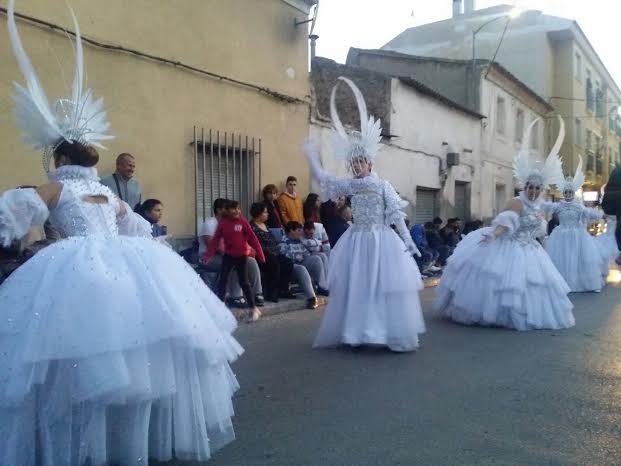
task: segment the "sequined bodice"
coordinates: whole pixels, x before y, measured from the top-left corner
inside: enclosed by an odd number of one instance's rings
[[[351,200],[355,229],[368,229],[374,225],[384,225],[384,201],[382,193],[371,190],[366,190],[354,194]]]
[[[584,210],[583,206],[577,202],[561,202],[558,207],[559,225],[557,228],[563,229],[576,228],[584,228],[585,225]]]
[[[96,169],[71,166],[63,166],[50,175],[50,179],[60,182],[63,187],[57,206],[50,213],[50,220],[53,226],[57,228],[62,235],[67,237],[74,236],[88,236],[92,235],[117,236],[118,232],[116,217],[115,197],[110,189],[100,184]],[[107,198],[108,202],[104,203],[98,203],[88,202],[83,199],[87,196],[101,196]]]
[[[523,209],[519,219],[519,225],[517,229],[514,233],[514,238],[523,243],[528,243],[535,244],[537,238],[545,236],[545,219],[544,214],[541,208],[541,204],[537,202],[531,203],[523,203]]]
[[[334,176],[323,175],[320,181],[324,197],[333,199],[340,196],[352,196],[353,230],[370,231],[376,228],[386,228],[390,225],[402,222],[404,215],[402,210],[408,203],[403,201],[390,183],[380,178],[374,173],[362,178],[338,178]]]

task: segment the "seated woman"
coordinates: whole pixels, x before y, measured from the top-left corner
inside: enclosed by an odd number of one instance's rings
[[[152,228],[151,234],[155,238],[166,236],[166,227],[159,224],[163,213],[163,206],[162,202],[156,199],[147,199],[136,208],[136,212],[151,224]]]
[[[314,309],[318,307],[318,303],[313,282],[319,284],[317,293],[327,296],[329,291],[321,287],[322,283],[326,287],[326,276],[321,259],[315,256],[311,256],[305,246],[301,243],[300,238],[302,234],[302,225],[297,222],[289,222],[285,227],[286,234],[280,244],[280,253],[293,261],[293,272],[295,279],[302,289],[307,299],[307,308]]]
[[[318,194],[314,193],[309,193],[304,203],[303,207],[304,221],[310,221],[314,223],[321,223],[320,212],[321,201]]]
[[[293,275],[293,262],[286,257],[280,254],[279,245],[278,241],[270,231],[266,223],[268,219],[268,209],[265,203],[254,203],[251,207],[250,212],[252,219],[250,224],[263,249],[265,257],[265,262],[259,265],[264,278],[265,298],[269,301],[278,302],[279,297],[288,298],[295,298],[295,295],[289,292],[289,284]]]

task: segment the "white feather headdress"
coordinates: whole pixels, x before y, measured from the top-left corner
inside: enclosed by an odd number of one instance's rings
[[[527,183],[536,184],[545,188],[551,185],[559,185],[563,183],[564,179],[562,172],[562,166],[559,151],[565,136],[564,122],[560,116],[558,117],[560,127],[557,139],[549,154],[544,162],[535,159],[531,155],[530,146],[530,135],[533,127],[539,120],[539,118],[535,119],[526,129],[523,136],[521,147],[516,156],[513,163],[513,170],[514,176],[523,186]]]
[[[14,15],[14,0],[9,0],[7,12],[9,37],[17,62],[26,82],[26,87],[14,82],[16,91],[13,97],[15,118],[18,127],[24,135],[24,141],[38,150],[43,150],[43,163],[45,171],[49,171],[49,163],[55,149],[62,141],[75,142],[105,148],[98,142],[114,138],[108,132],[109,126],[103,104],[103,99],[94,100],[91,89],[84,89],[84,68],[83,53],[79,26],[72,9],[71,13],[75,29],[76,40],[75,47],[75,74],[70,98],[57,99],[51,106],[31,63],[24,49],[18,33]]]
[[[331,118],[334,126],[333,137],[334,152],[337,159],[349,161],[355,158],[363,157],[373,162],[378,151],[382,148],[380,120],[367,115],[367,110],[363,95],[357,86],[350,79],[343,77],[339,77],[339,82],[332,88],[330,103]],[[345,130],[340,120],[336,107],[336,90],[340,81],[345,82],[351,89],[355,97],[359,113],[361,126],[360,131],[352,131],[349,135]]]
[[[560,187],[562,192],[569,191],[576,192],[580,190],[585,181],[585,177],[584,173],[582,169],[583,165],[583,161],[581,156],[579,156],[579,160],[574,177],[566,177]]]

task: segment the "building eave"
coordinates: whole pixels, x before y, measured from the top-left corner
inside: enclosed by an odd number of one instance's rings
[[[291,6],[304,14],[308,15],[312,6],[318,3],[318,0],[280,0],[283,2]]]
[[[479,113],[457,103],[422,83],[411,77],[397,76],[393,78],[400,80],[399,81],[421,93],[438,101],[445,105],[477,119],[484,119],[488,117]]]
[[[460,66],[472,66],[472,60],[443,58],[441,57],[432,57],[413,55],[394,51],[379,49],[364,49],[350,48],[350,52],[359,53],[397,58],[401,58],[406,60],[453,64]],[[507,78],[515,83],[526,93],[544,107],[550,112],[554,109],[547,101],[507,69],[497,62],[492,62],[482,59],[477,59],[475,62],[476,66],[481,69],[489,66],[492,67]]]

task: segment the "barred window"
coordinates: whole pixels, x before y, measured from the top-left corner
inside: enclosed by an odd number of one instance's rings
[[[239,200],[243,214],[247,216],[251,205],[257,198],[261,180],[261,139],[247,137],[240,134],[201,129],[196,131],[193,144],[194,145],[196,210],[197,225],[212,215],[212,206],[215,199],[220,198]]]

